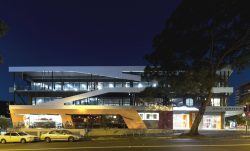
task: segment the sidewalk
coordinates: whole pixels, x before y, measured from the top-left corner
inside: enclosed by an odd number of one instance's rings
[[[89,138],[92,140],[125,140],[133,138],[134,139],[185,139],[189,138],[198,139],[221,139],[225,138],[236,139],[250,139],[250,131],[246,136],[245,131],[235,131],[221,130],[219,131],[200,131],[200,135],[198,136],[191,137],[187,136],[182,136],[180,135],[184,132],[175,133],[161,134],[150,134],[136,135],[110,136],[95,136]],[[186,130],[185,132],[187,132]]]

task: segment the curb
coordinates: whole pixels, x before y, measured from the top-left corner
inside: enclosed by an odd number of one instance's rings
[[[250,135],[241,135],[240,138],[250,138]]]

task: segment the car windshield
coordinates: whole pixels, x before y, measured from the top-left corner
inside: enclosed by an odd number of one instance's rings
[[[59,131],[57,131],[53,130],[55,131],[50,131],[49,134],[57,134],[61,132]]]
[[[22,132],[18,132],[19,135],[22,136],[29,135],[26,133]]]

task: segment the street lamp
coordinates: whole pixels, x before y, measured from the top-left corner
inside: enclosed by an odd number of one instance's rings
[[[246,130],[246,135],[248,132],[248,122],[246,113],[243,113],[242,116],[245,120]]]
[[[244,113],[243,112],[242,117],[245,117],[246,127],[246,133],[247,135],[248,125],[248,117],[250,114],[250,105],[248,104],[246,104],[243,109]]]

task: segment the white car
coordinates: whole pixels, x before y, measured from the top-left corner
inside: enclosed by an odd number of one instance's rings
[[[75,135],[71,132],[67,130],[53,130],[49,132],[41,135],[40,140],[43,140],[47,142],[48,143],[52,141],[67,141],[71,142],[75,141],[80,140],[81,137],[77,135]]]
[[[1,143],[5,144],[5,143],[9,142],[7,143],[12,142],[19,142],[23,143],[37,141],[39,140],[39,137],[32,135],[30,135],[24,132],[7,132],[6,134],[2,135],[0,135],[0,139]]]

